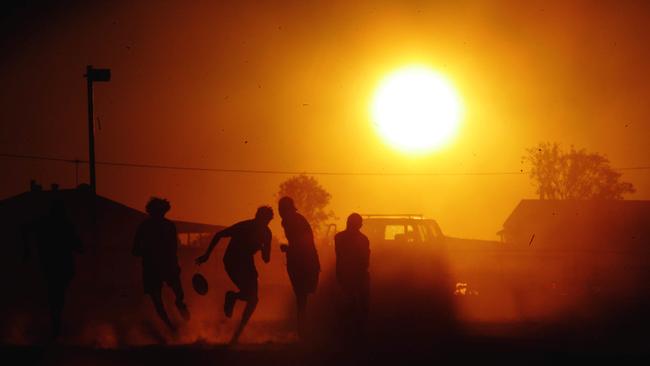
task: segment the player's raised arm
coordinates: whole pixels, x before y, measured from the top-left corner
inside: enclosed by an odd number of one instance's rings
[[[218,243],[220,239],[231,236],[232,226],[231,226],[216,233],[212,239],[205,253],[202,255],[196,258],[195,263],[199,265],[206,262],[210,258],[211,253]]]

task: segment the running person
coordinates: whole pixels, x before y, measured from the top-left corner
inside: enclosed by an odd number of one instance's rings
[[[173,291],[176,299],[175,304],[180,314],[185,320],[189,320],[190,314],[184,300],[184,293],[180,278],[180,268],[177,255],[178,245],[177,229],[173,222],[165,218],[166,213],[170,210],[171,206],[166,199],[152,197],[145,207],[150,217],[142,222],[136,232],[132,254],[142,258],[142,275],[144,292],[149,295],[158,315],[171,331],[175,331],[176,327],[172,323],[164,307],[161,291],[163,284],[167,284]]]
[[[267,264],[270,260],[272,234],[268,226],[273,217],[272,207],[262,206],[257,211],[254,219],[240,222],[216,233],[205,253],[196,259],[197,264],[205,263],[209,258],[212,251],[216,246],[221,238],[230,237],[231,239],[226,250],[223,261],[226,272],[239,291],[227,291],[225,295],[224,312],[227,317],[231,317],[237,299],[247,303],[239,326],[233,336],[231,341],[232,345],[237,342],[254,311],[258,302],[258,274],[254,262],[254,255],[261,250],[262,258]]]

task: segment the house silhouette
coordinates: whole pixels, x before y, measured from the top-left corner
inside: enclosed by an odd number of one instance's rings
[[[563,299],[579,313],[592,312],[602,314],[622,313],[637,314],[644,305],[650,303],[650,285],[647,280],[650,276],[650,201],[630,200],[522,200],[506,220],[498,233],[501,237],[504,250],[500,260],[502,273],[507,273],[511,282],[519,281],[522,288],[543,294],[548,299]]]
[[[499,233],[503,242],[519,246],[533,246],[545,250],[573,251],[636,252],[650,252],[650,201],[630,200],[522,200],[516,207],[503,224],[503,228]]]

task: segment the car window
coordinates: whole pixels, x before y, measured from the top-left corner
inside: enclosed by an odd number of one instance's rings
[[[376,220],[370,219],[365,221],[361,231],[368,236],[371,241],[388,241],[392,242],[397,241],[402,241],[416,243],[426,243],[438,240],[440,236],[439,230],[435,221],[431,220],[420,220],[388,219]]]
[[[443,236],[437,223],[433,220],[425,220],[428,222],[426,223],[429,234],[432,238],[437,240]]]
[[[418,236],[418,232],[416,231],[414,226],[409,224],[406,228],[406,233],[405,238],[407,242],[421,241]]]
[[[385,226],[384,235],[384,240],[395,240],[397,236],[401,236],[405,233],[405,229],[404,225],[400,224],[388,224]]]
[[[410,224],[406,225],[406,232],[405,239],[409,242],[425,242],[430,239],[431,236],[428,233],[426,225],[421,224],[417,223],[415,224]]]
[[[417,240],[422,242],[426,241],[431,238],[431,236],[428,232],[426,225],[421,224],[417,224],[416,226]]]

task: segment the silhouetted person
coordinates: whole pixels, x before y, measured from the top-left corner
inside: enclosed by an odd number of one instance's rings
[[[30,257],[30,242],[35,242],[41,270],[46,282],[48,294],[48,300],[51,318],[52,334],[53,338],[57,338],[61,334],[62,313],[64,308],[66,291],[75,274],[75,266],[74,253],[82,253],[81,241],[75,232],[74,226],[67,216],[64,204],[60,201],[54,201],[48,214],[26,226],[23,233],[25,241],[25,261]]]
[[[336,269],[337,280],[346,298],[346,312],[349,317],[346,321],[349,328],[346,332],[350,339],[362,340],[365,335],[365,328],[369,307],[369,264],[370,254],[369,239],[359,230],[362,226],[362,218],[358,213],[353,213],[347,219],[346,229],[335,235]]]
[[[142,258],[142,277],[145,293],[149,295],[158,315],[171,331],[175,331],[176,327],[171,322],[163,304],[161,290],[164,283],[171,287],[175,295],[175,304],[183,319],[188,320],[190,315],[187,306],[184,301],[184,293],[180,278],[180,268],[177,255],[178,243],[177,231],[174,223],[164,217],[170,208],[169,202],[164,199],[152,197],[145,207],[149,217],[142,222],[137,229],[132,254]]]
[[[282,197],[279,201],[279,212],[282,219],[282,224],[288,244],[281,247],[282,251],[286,252],[287,262],[287,271],[296,297],[297,307],[297,311],[298,331],[301,338],[305,338],[305,326],[307,301],[308,295],[314,292],[317,288],[320,269],[320,265],[318,256],[314,242],[313,233],[309,223],[296,209],[292,198],[288,197]]]
[[[272,235],[268,225],[273,217],[272,207],[264,206],[258,208],[254,219],[240,222],[216,233],[205,253],[196,259],[196,264],[201,264],[207,261],[220,239],[227,237],[231,238],[223,258],[224,268],[230,278],[240,291],[227,291],[225,295],[224,308],[225,315],[230,318],[237,300],[247,302],[240,323],[231,340],[231,344],[237,343],[246,325],[250,319],[258,303],[258,275],[254,261],[254,255],[260,250],[265,264],[270,261]]]

